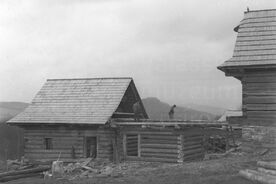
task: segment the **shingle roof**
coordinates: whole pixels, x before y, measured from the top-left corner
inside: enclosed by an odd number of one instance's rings
[[[232,58],[228,60],[218,67],[220,69],[227,67],[239,66],[260,65],[267,65],[276,64],[276,9],[272,9],[270,10],[261,10],[245,12],[244,18],[238,26],[233,30],[238,31],[238,33],[234,51]]]
[[[37,94],[29,107],[28,107],[21,113],[7,122],[10,123],[48,123],[81,124],[105,124],[116,110],[132,80],[131,78],[92,78],[90,79],[50,79],[44,84],[42,88]]]

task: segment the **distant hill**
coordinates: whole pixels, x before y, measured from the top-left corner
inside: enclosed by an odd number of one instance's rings
[[[25,109],[28,105],[28,103],[20,102],[0,102],[0,123],[5,122],[13,117]]]
[[[190,104],[186,104],[185,107],[200,111],[201,111],[209,113],[220,116],[224,114],[224,113],[227,109],[216,107],[204,105]]]
[[[168,113],[170,109],[171,106],[169,104],[165,103],[154,97],[151,97],[143,99],[142,100],[148,114],[151,119],[168,119]],[[175,119],[192,120],[213,120],[217,118],[215,114],[210,113],[196,110],[189,108],[178,106],[175,109],[175,116],[174,114]]]
[[[6,153],[9,159],[21,158],[19,157],[22,156],[23,152],[23,130],[17,127],[7,125],[5,122],[7,121],[25,109],[28,105],[27,103],[19,102],[0,102],[0,154],[0,160],[4,160],[6,156],[5,157]]]

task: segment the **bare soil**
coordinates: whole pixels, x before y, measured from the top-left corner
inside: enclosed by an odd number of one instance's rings
[[[178,164],[153,163],[139,162],[128,162],[122,163],[124,166],[118,175],[102,177],[82,178],[71,180],[64,179],[44,180],[42,178],[28,178],[7,182],[10,184],[51,184],[55,183],[60,184],[142,184],[203,184],[258,184],[255,182],[249,181],[239,176],[238,175],[239,170],[248,168],[249,169],[255,169],[257,160],[261,158],[245,155],[229,155],[229,156],[222,158],[197,162]]]

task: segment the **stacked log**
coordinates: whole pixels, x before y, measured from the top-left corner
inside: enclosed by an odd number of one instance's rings
[[[13,180],[21,178],[25,178],[29,177],[38,176],[44,171],[46,171],[50,169],[50,167],[48,166],[40,166],[40,167],[29,169],[14,171],[10,171],[2,173],[0,173],[0,182],[4,182]]]
[[[202,160],[204,157],[203,136],[202,134],[198,134],[186,135],[184,134],[182,137],[182,143],[183,161],[185,161]]]
[[[270,162],[259,161],[257,164],[259,166],[257,171],[255,170],[245,169],[247,170],[242,170],[239,172],[240,176],[253,181],[257,181],[262,183],[265,184],[276,184],[276,161]]]
[[[60,159],[65,160],[72,159],[72,147],[74,147],[75,158],[81,158],[86,157],[84,150],[85,150],[85,137],[97,137],[97,158],[106,159],[111,159],[113,155],[112,150],[112,141],[114,138],[114,130],[102,127],[93,127],[89,129],[86,129],[78,127],[71,129],[67,127],[60,128],[50,127],[44,127],[43,129],[39,127],[32,127],[24,130],[25,145],[25,157],[31,160],[50,160],[52,161],[57,159],[61,152]],[[51,150],[46,150],[45,146],[44,137],[52,138],[52,142],[53,146]]]
[[[178,140],[178,135],[162,134],[156,134],[152,133],[154,134],[141,134],[141,146],[140,150],[141,154],[141,158],[146,161],[156,161],[161,162],[159,161],[166,162],[176,162],[178,161],[178,157],[179,151],[178,146],[180,143]]]
[[[138,156],[138,135],[136,134],[127,134],[126,139],[126,145],[127,143],[126,147],[127,155],[130,156]]]

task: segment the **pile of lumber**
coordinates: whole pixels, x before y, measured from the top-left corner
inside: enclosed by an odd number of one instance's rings
[[[48,166],[39,166],[35,168],[34,168],[18,170],[9,171],[1,173],[0,174],[0,182],[5,182],[17,179],[22,178],[32,177],[41,175],[43,172],[48,170],[51,168]]]
[[[249,170],[251,169],[242,170],[239,172],[240,176],[253,181],[257,181],[264,184],[276,184],[276,161],[266,162],[262,161],[258,161],[260,162],[257,162],[258,168],[257,170]]]

